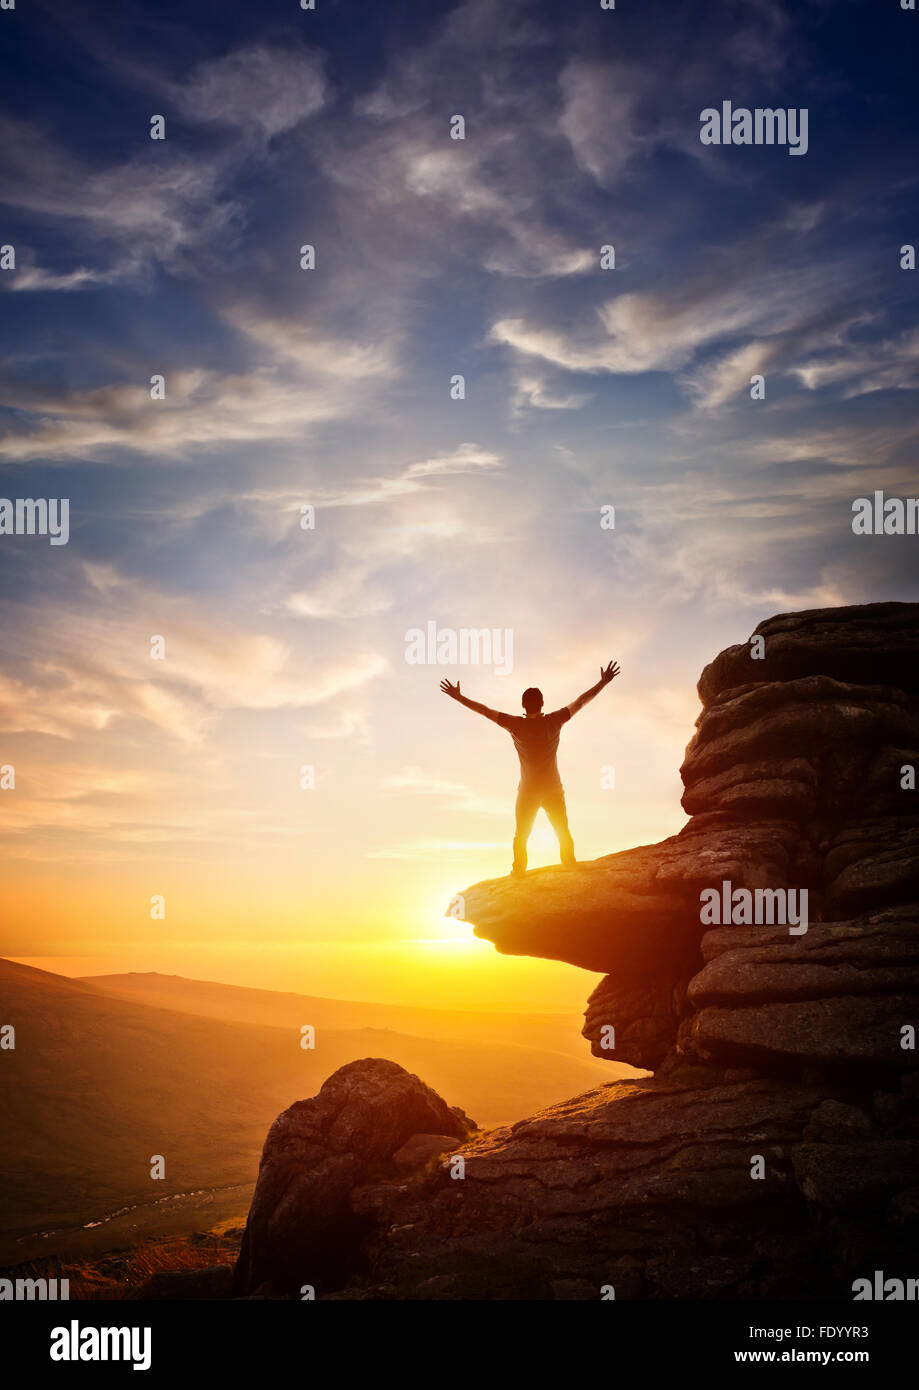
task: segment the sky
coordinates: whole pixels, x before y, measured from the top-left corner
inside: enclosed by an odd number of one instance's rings
[[[444,911],[457,890],[508,871],[517,762],[508,736],[439,693],[444,674],[474,699],[516,713],[523,688],[538,684],[551,710],[583,692],[612,658],[622,673],[563,733],[559,760],[580,859],[662,839],[682,827],[679,766],[699,708],[694,686],[703,665],[774,612],[919,595],[912,537],[854,536],[852,500],[875,491],[914,495],[919,363],[915,272],[901,269],[901,245],[918,242],[914,90],[919,18],[895,1],[561,4],[514,0],[276,3],[19,3],[0,19],[0,246],[15,247],[15,268],[0,270],[0,498],[69,498],[69,542],[0,534],[0,764],[15,768],[15,787],[0,792],[2,953],[75,974],[148,969],[317,994],[458,1007],[573,1008],[593,981],[571,966],[499,956]],[[808,110],[808,148],[702,144],[700,112],[722,104]],[[406,661],[408,632],[509,630],[513,661],[448,665]],[[531,841],[531,866],[554,862],[553,834],[542,818]]]

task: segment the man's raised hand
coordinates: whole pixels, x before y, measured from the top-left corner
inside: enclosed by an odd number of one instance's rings
[[[620,669],[618,663],[610,662],[606,668],[601,667],[601,681],[604,685],[610,682],[620,673]]]
[[[447,694],[455,699],[459,697],[460,693],[460,684],[458,680],[453,686],[445,677],[440,684],[440,688],[442,692]]]

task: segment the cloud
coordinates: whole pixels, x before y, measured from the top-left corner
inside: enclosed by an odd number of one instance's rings
[[[693,398],[697,408],[704,411],[714,411],[729,402],[739,400],[742,394],[748,398],[752,375],[765,373],[767,368],[780,356],[780,346],[775,343],[752,342],[736,349],[684,378],[683,384]]]
[[[128,28],[104,23],[67,57],[95,99],[76,112],[65,89],[44,88],[38,124],[6,122],[0,150],[18,266],[0,289],[57,292],[58,303],[7,301],[13,352],[4,387],[0,457],[31,492],[55,465],[53,488],[80,499],[69,549],[2,546],[4,645],[0,723],[35,791],[18,802],[42,855],[77,841],[163,847],[163,861],[211,842],[241,850],[253,835],[300,836],[314,808],[330,854],[365,855],[377,832],[353,827],[353,805],[374,788],[395,858],[479,853],[501,807],[473,791],[504,777],[487,739],[450,751],[454,731],[430,673],[403,667],[403,631],[429,617],[466,626],[513,626],[519,674],[568,699],[573,660],[594,671],[597,642],[635,663],[635,698],[622,692],[608,732],[673,780],[687,709],[658,689],[686,691],[703,660],[775,608],[909,593],[893,545],[854,552],[845,535],[848,501],[876,486],[909,488],[916,430],[908,412],[919,354],[908,320],[912,278],[895,270],[911,176],[899,174],[888,205],[875,192],[906,146],[893,128],[868,159],[844,121],[823,126],[827,157],[802,171],[770,151],[713,151],[699,144],[697,111],[725,94],[785,87],[839,95],[810,64],[825,16],[755,0],[719,28],[670,7],[667,43],[650,8],[634,7],[627,56],[603,58],[591,23],[521,0],[468,0],[406,31],[383,13],[371,60],[344,67],[303,45],[314,28],[229,50],[226,27],[155,17],[132,65],[106,61]],[[439,383],[449,362],[479,376],[473,442],[462,443]],[[334,795],[284,802],[290,764],[312,756]],[[741,404],[755,370],[783,377],[754,422]],[[145,112],[167,115],[169,139],[146,141]],[[599,275],[599,245],[615,238],[619,269]],[[506,705],[507,689],[482,670],[480,696]],[[597,503],[616,504],[616,533],[599,533]],[[303,241],[317,244],[317,272],[296,270]],[[167,661],[149,660],[150,633],[167,636]],[[167,375],[166,401],[149,400],[149,374]],[[316,532],[299,532],[302,503],[317,507]],[[467,140],[448,138],[454,111],[467,117]],[[571,733],[574,761],[588,746],[588,724]],[[610,849],[605,804],[596,847]]]
[[[238,207],[224,194],[228,168],[225,156],[197,157],[169,144],[149,141],[143,154],[107,167],[94,167],[77,151],[63,149],[26,121],[0,117],[0,160],[5,184],[5,200],[22,212],[73,226],[94,239],[94,252],[107,262],[99,273],[105,281],[139,274],[151,262],[178,268],[189,250],[198,245],[224,243],[238,216]],[[86,267],[76,273],[86,275],[94,272]]]
[[[349,376],[317,373],[312,381],[290,380],[271,367],[229,376],[203,369],[168,371],[158,365],[166,379],[166,394],[163,400],[152,400],[149,385],[112,385],[81,392],[69,392],[58,395],[19,390],[0,398],[0,403],[15,406],[20,414],[0,438],[0,456],[13,460],[84,456],[117,450],[172,457],[229,444],[301,438],[306,428],[349,415],[354,407]]]
[[[559,81],[565,102],[558,126],[569,142],[577,163],[603,186],[610,186],[645,143],[637,132],[634,120],[637,101],[635,86],[635,67],[624,64],[578,59],[568,63],[562,71]]]
[[[306,375],[318,375],[343,382],[371,381],[376,378],[394,379],[399,373],[396,351],[399,340],[398,334],[378,334],[369,342],[323,332],[310,320],[285,318],[264,308],[250,304],[237,303],[227,306],[222,313],[223,320],[259,345],[271,358],[296,365]]]
[[[338,619],[374,616],[389,609],[393,602],[392,592],[381,582],[373,582],[376,566],[370,562],[339,565],[335,571],[312,584],[309,588],[292,593],[286,600],[287,611],[297,617],[321,619]]]
[[[183,83],[164,87],[171,99],[183,114],[195,121],[222,124],[245,130],[256,130],[267,139],[291,129],[320,110],[325,101],[326,87],[320,55],[314,51],[256,43],[233,51],[222,57],[201,62]]]
[[[519,373],[516,380],[516,385],[511,404],[511,413],[518,414],[527,408],[551,410],[567,410],[581,408],[590,398],[589,393],[577,392],[559,392],[548,386],[545,377],[538,374]]]
[[[844,399],[884,390],[911,390],[919,386],[919,330],[911,330],[893,338],[876,341],[870,344],[847,345],[847,351],[816,356],[792,367],[792,371],[809,391],[817,391],[829,386],[839,386]]]
[[[297,617],[332,620],[373,616],[393,608],[399,587],[398,577],[401,566],[408,562],[416,566],[433,553],[437,560],[442,560],[446,543],[461,540],[467,551],[474,539],[460,520],[450,516],[422,521],[388,525],[370,535],[347,532],[336,548],[331,568],[308,587],[291,593],[285,601],[285,610]],[[395,501],[406,494],[402,490],[381,490],[375,494],[360,492],[361,505],[371,498],[379,503]]]
[[[360,688],[386,671],[386,659],[371,651],[305,655],[274,634],[248,631],[182,596],[153,591],[148,583],[127,578],[111,566],[85,566],[83,586],[72,584],[70,602],[42,615],[42,642],[34,636],[20,635],[21,669],[0,683],[0,727],[8,731],[33,731],[71,739],[83,731],[109,729],[115,720],[139,720],[186,744],[200,743],[219,714],[230,711],[304,710]],[[150,640],[155,634],[165,637],[166,659],[152,659]]]
[[[508,810],[506,801],[495,798],[484,798],[467,785],[433,776],[417,766],[410,765],[386,777],[382,785],[382,791],[417,796],[429,796],[443,799],[447,804],[446,808],[477,814],[499,815],[506,818]]]
[[[546,228],[531,224],[525,217],[518,221],[509,220],[483,258],[483,266],[486,270],[509,276],[523,278],[558,278],[580,274],[596,264],[597,252],[593,249],[572,244],[570,238]]]
[[[345,489],[337,489],[317,494],[317,505],[323,508],[349,507],[375,504],[425,490],[430,481],[437,478],[501,468],[503,463],[498,455],[473,443],[464,443],[457,446],[452,454],[438,455],[411,464],[394,475],[355,480]]]
[[[629,375],[649,372],[684,373],[676,379],[699,411],[715,412],[759,370],[795,373],[808,387],[841,382],[847,394],[914,384],[919,356],[919,334],[912,332],[890,341],[864,343],[865,327],[877,313],[857,305],[840,289],[853,279],[856,267],[844,256],[776,266],[774,255],[770,262],[757,234],[749,243],[736,245],[709,265],[701,266],[692,277],[656,289],[626,292],[602,302],[564,307],[564,322],[517,317],[500,318],[492,325],[487,338],[531,362],[541,361],[566,372]],[[697,366],[694,361],[706,352],[713,358]],[[766,260],[767,268],[751,270],[750,265]],[[855,331],[862,337],[859,346],[849,340]],[[521,393],[521,400],[536,404],[538,400]]]
[[[490,329],[491,340],[572,371],[633,374],[650,371],[672,371],[687,364],[699,347],[742,332],[756,324],[779,329],[793,316],[792,297],[788,285],[779,299],[763,299],[761,284],[715,289],[704,282],[695,287],[655,293],[624,293],[596,308],[585,326],[572,330],[535,326],[522,319],[501,319]]]
[[[67,292],[78,291],[92,286],[113,285],[126,278],[129,272],[127,266],[118,266],[106,271],[82,266],[68,272],[58,273],[44,269],[31,258],[18,261],[15,275],[7,276],[7,288],[10,292],[27,291],[50,291]]]
[[[558,128],[558,101],[546,103],[544,91],[533,80],[532,53],[552,43],[551,33],[533,22],[527,5],[478,0],[456,8],[414,45],[408,38],[393,55],[381,79],[370,91],[357,93],[348,122],[325,122],[309,149],[337,194],[338,221],[362,226],[377,255],[388,260],[389,278],[424,281],[447,254],[497,275],[518,278],[557,278],[581,274],[595,262],[596,251],[570,228],[546,179],[547,162],[557,158],[568,145]],[[459,111],[443,103],[459,69],[467,74],[466,98]],[[468,126],[465,140],[450,139],[450,117],[463,114]],[[497,48],[502,52],[502,81],[496,84],[488,70]],[[517,138],[522,125],[527,140]]]
[[[100,167],[89,162],[79,149],[61,147],[34,124],[8,117],[0,118],[0,163],[4,178],[4,200],[23,212],[77,229],[100,264],[85,264],[63,271],[40,268],[30,252],[14,274],[2,277],[6,290],[76,291],[144,277],[152,266],[188,271],[190,257],[219,245],[226,256],[247,216],[244,202],[230,191],[250,156],[252,137],[265,141],[290,130],[322,109],[327,91],[320,56],[311,50],[256,43],[199,64],[183,83],[169,81],[142,64],[113,61],[132,84],[152,87],[168,126],[166,141],[141,141],[142,154]],[[170,118],[175,110],[192,122],[231,128],[241,138],[206,153],[191,152],[179,139],[170,138]]]

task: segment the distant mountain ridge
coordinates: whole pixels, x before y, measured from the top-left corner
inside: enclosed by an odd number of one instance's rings
[[[292,1095],[310,1095],[339,1067],[367,1055],[384,1055],[413,1072],[423,1069],[488,1123],[517,1118],[532,1106],[595,1083],[600,1063],[493,1037],[500,1020],[487,1024],[481,1041],[472,1037],[473,1015],[460,1039],[354,1026],[360,1019],[398,1021],[398,1007],[342,1005],[345,1027],[332,1027],[337,1002],[281,996],[271,1023],[207,1016],[204,1009],[222,1010],[220,991],[229,990],[226,1013],[237,1007],[234,988],[186,980],[168,990],[185,998],[185,1008],[164,1008],[163,976],[120,977],[116,991],[97,980],[76,980],[0,959],[0,1020],[16,1027],[16,1048],[0,1054],[0,1169],[5,1177],[0,1198],[0,1260],[12,1260],[19,1254],[16,1237],[51,1228],[79,1228],[127,1205],[148,1204],[161,1196],[254,1181],[264,1130]],[[237,991],[256,1012],[273,1006],[271,991]],[[300,1048],[299,1029],[304,1022],[317,1028],[315,1051]],[[156,1153],[165,1157],[165,1181],[150,1178],[150,1159]],[[140,997],[153,981],[150,1001]]]
[[[346,1000],[227,984],[153,972],[128,973],[78,977],[82,983],[112,995],[185,1012],[232,1021],[298,1027],[305,1022],[317,1027],[390,1029],[400,1033],[453,1040],[463,1036],[477,1041],[488,1040],[552,1051],[583,1060],[584,1050],[572,1033],[573,1014],[436,1009],[415,1006]]]

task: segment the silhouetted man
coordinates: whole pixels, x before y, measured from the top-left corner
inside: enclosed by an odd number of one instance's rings
[[[459,681],[454,686],[445,678],[441,683],[441,690],[467,707],[493,721],[510,732],[519,757],[521,773],[516,802],[516,826],[513,844],[513,874],[523,875],[527,864],[527,844],[538,810],[543,808],[558,838],[562,865],[570,867],[576,863],[573,843],[568,824],[565,796],[557,766],[556,757],[561,727],[619,674],[619,665],[612,663],[601,669],[600,680],[569,705],[548,714],[542,714],[543,696],[539,689],[530,687],[523,692],[522,703],[525,713],[523,717],[504,714],[461,695]]]

